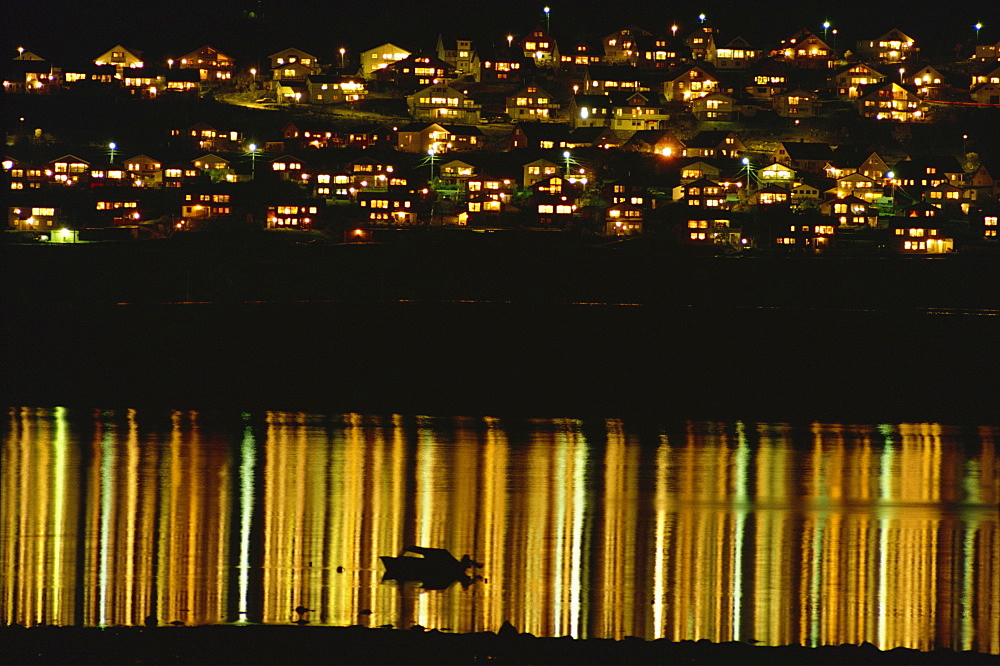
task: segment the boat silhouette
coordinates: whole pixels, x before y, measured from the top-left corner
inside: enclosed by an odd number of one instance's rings
[[[460,560],[456,558],[446,549],[415,546],[406,546],[399,556],[379,556],[385,567],[383,579],[404,582],[412,581],[419,582],[424,589],[444,589],[457,582],[467,586],[483,577],[469,575],[468,571],[473,568],[482,568],[482,564],[475,561],[466,553]]]

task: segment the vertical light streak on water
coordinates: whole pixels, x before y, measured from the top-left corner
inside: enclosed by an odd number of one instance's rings
[[[887,627],[888,611],[886,607],[888,592],[888,571],[889,537],[890,521],[888,517],[888,510],[885,503],[892,499],[892,468],[894,460],[895,450],[893,444],[893,428],[888,425],[880,425],[879,430],[884,437],[883,451],[880,458],[879,481],[879,506],[877,510],[879,535],[879,556],[877,618],[877,633],[878,647],[883,650],[887,644]]]
[[[425,546],[438,547],[439,544],[433,543],[435,530],[434,519],[435,455],[435,440],[430,420],[418,419],[419,435],[417,471],[419,499],[416,530],[418,545]],[[417,597],[414,612],[417,624],[430,626],[430,595],[422,594]]]
[[[554,508],[554,523],[556,527],[553,569],[556,573],[555,581],[556,585],[553,596],[553,616],[558,632],[565,632],[568,628],[563,623],[566,618],[563,613],[564,609],[564,598],[567,573],[564,569],[565,554],[567,537],[572,541],[573,535],[566,535],[567,497],[568,458],[569,454],[565,429],[556,434],[556,445],[555,464],[553,484],[555,489],[553,500]],[[572,588],[572,582],[568,583]]]
[[[582,432],[582,427],[581,432],[576,438],[573,487],[574,491],[573,536],[571,568],[573,572],[573,579],[571,616],[576,620],[571,630],[571,638],[582,638],[585,619],[583,603],[584,595],[584,573],[585,519],[588,508],[586,488],[587,484],[587,462],[590,457],[590,447]]]
[[[55,427],[53,441],[53,482],[54,488],[52,526],[51,533],[54,538],[52,572],[52,609],[51,616],[55,622],[62,623],[67,620],[62,615],[63,561],[66,537],[64,524],[66,507],[66,449],[68,445],[66,408],[57,406],[54,410]]]
[[[655,477],[655,533],[653,585],[653,632],[652,639],[664,638],[666,634],[666,594],[669,545],[668,516],[668,475],[670,467],[670,448],[666,434],[661,434],[656,456]]]
[[[111,530],[112,516],[112,490],[114,486],[113,474],[115,453],[112,433],[111,429],[106,429],[101,444],[100,486],[101,490],[99,530],[98,589],[98,626],[103,627],[108,625],[108,600],[110,589]]]
[[[256,442],[250,426],[246,424],[240,450],[239,484],[240,500],[240,543],[238,573],[238,623],[248,623],[249,603],[249,585],[251,564],[250,559],[250,549],[251,531],[254,506],[254,474],[256,462]]]
[[[733,573],[733,588],[732,629],[731,640],[741,640],[741,616],[743,583],[742,578],[742,567],[745,525],[746,518],[748,511],[748,485],[749,453],[744,424],[739,420],[736,424],[737,448],[734,459],[735,469],[735,477],[734,500],[735,506],[734,547],[732,567]]]
[[[820,646],[821,616],[822,607],[820,602],[822,575],[822,545],[826,519],[826,515],[819,515],[817,518],[815,532],[811,543],[812,557],[810,579],[810,612],[809,647],[816,647]]]
[[[961,597],[962,611],[960,636],[961,644],[961,650],[968,651],[973,650],[974,629],[972,613],[974,602],[974,573],[976,529],[967,521],[963,530],[962,592]]]
[[[126,450],[124,494],[125,498],[125,552],[124,556],[125,570],[124,601],[123,608],[119,609],[117,621],[133,622],[138,619],[134,611],[136,596],[135,592],[137,580],[140,574],[136,562],[139,489],[138,476],[139,460],[137,426],[134,409],[127,409],[128,433],[125,441]]]

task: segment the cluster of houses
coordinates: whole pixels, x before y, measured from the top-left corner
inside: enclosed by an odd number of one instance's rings
[[[147,63],[140,52],[118,45],[80,67],[60,67],[22,49],[3,75],[9,93],[46,94],[85,82],[128,89],[142,99],[240,87],[280,104],[361,106],[374,97],[404,100],[409,117],[374,125],[327,123],[294,115],[274,136],[246,136],[242,129],[201,123],[174,128],[145,154],[119,155],[114,144],[43,156],[41,147],[23,150],[33,137],[20,135],[3,158],[4,187],[10,191],[7,228],[55,242],[100,237],[93,229],[128,230],[133,236],[205,228],[225,219],[271,229],[343,228],[347,240],[368,240],[377,228],[434,225],[574,229],[605,238],[669,232],[683,245],[733,248],[760,247],[822,251],[877,239],[894,251],[917,254],[951,252],[966,244],[996,244],[1000,165],[984,154],[969,162],[966,154],[898,156],[866,146],[780,140],[750,142],[738,126],[764,114],[781,120],[785,132],[831,108],[851,108],[860,118],[889,123],[930,123],[952,105],[1000,109],[1000,44],[976,44],[947,62],[926,62],[916,40],[896,29],[838,50],[835,36],[803,30],[773,45],[756,46],[740,35],[725,39],[703,22],[686,32],[673,25],[661,35],[631,25],[594,42],[562,45],[542,27],[487,48],[470,40],[438,38],[435,49],[415,52],[387,43],[348,58],[343,47],[326,60],[294,47],[270,55],[269,62],[238,68],[234,59],[209,46],[163,62]],[[694,117],[695,129],[682,132],[678,119]]]

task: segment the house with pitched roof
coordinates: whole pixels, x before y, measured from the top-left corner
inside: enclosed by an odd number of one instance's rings
[[[515,122],[547,121],[552,119],[555,113],[561,107],[554,100],[551,94],[535,84],[530,84],[518,90],[506,98],[506,112],[510,119]]]
[[[715,158],[720,157],[734,158],[739,156],[746,150],[746,146],[735,132],[723,130],[706,130],[698,133],[690,139],[684,141],[683,157]]]
[[[734,118],[736,99],[731,96],[721,92],[715,92],[695,99],[690,102],[691,112],[698,120],[707,121],[729,122]]]
[[[128,48],[119,44],[94,59],[94,64],[100,66],[109,65],[115,67],[117,74],[117,78],[123,78],[124,70],[135,69],[142,69],[145,65],[141,51]]]
[[[772,152],[771,157],[774,161],[790,166],[794,169],[817,174],[822,174],[826,165],[833,159],[833,152],[831,146],[825,143],[813,143],[800,141],[798,142],[783,142]]]
[[[365,99],[367,95],[367,83],[364,77],[344,75],[309,75],[306,80],[309,102],[315,104],[332,104],[350,102],[355,102]]]
[[[719,79],[699,65],[695,65],[678,72],[663,82],[663,94],[668,101],[686,102],[719,91]]]
[[[920,50],[915,40],[897,28],[893,28],[876,39],[857,42],[856,51],[863,60],[886,64],[897,64],[919,57]]]
[[[738,36],[717,49],[715,64],[718,69],[731,69],[744,70],[750,68],[762,55],[762,51],[753,47],[750,43],[741,36]]]
[[[197,69],[202,82],[223,81],[231,79],[235,63],[234,59],[211,46],[206,45],[181,57],[177,62],[177,66],[181,69]]]
[[[423,120],[461,124],[478,124],[481,119],[482,106],[466,93],[446,84],[438,83],[421,89],[407,97],[407,104],[410,113],[414,120]]]
[[[647,153],[655,153],[666,157],[679,156],[683,148],[683,143],[669,130],[656,129],[652,130],[636,130],[623,145],[623,149]]]
[[[917,95],[895,82],[889,82],[876,86],[857,100],[857,107],[860,115],[864,118],[906,123],[928,122],[930,119],[927,113],[927,107]]]
[[[554,67],[560,60],[559,50],[556,40],[547,32],[540,27],[537,27],[519,41],[520,47],[524,57],[532,61],[539,67]]]
[[[457,77],[473,74],[479,66],[478,57],[473,46],[473,41],[469,39],[460,39],[439,35],[435,52],[438,58],[454,67]]]
[[[371,79],[376,71],[382,69],[395,62],[403,60],[411,55],[411,52],[392,43],[385,43],[365,51],[360,54],[361,73],[367,79]]]
[[[850,64],[833,74],[828,80],[829,89],[834,90],[839,97],[846,99],[855,99],[861,96],[871,86],[879,85],[886,81],[887,76],[870,65],[860,62]]]
[[[833,49],[823,40],[807,29],[802,29],[788,39],[782,41],[777,49],[772,51],[771,55],[780,58],[785,62],[796,68],[819,69],[829,69],[835,61]]]

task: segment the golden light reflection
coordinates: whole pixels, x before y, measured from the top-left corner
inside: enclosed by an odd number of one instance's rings
[[[816,645],[870,642],[884,649],[949,647],[1000,654],[1000,479],[993,428],[957,429],[934,424],[891,425],[690,423],[653,432],[622,421],[533,420],[317,414],[270,412],[236,418],[196,413],[13,408],[8,411],[0,445],[0,617],[7,624],[107,625],[179,622],[201,624],[235,621],[407,627],[416,624],[459,632],[495,630],[505,621],[536,635],[658,638]],[[379,555],[396,555],[407,544],[440,547],[483,561],[482,581],[437,591],[383,580]]]

